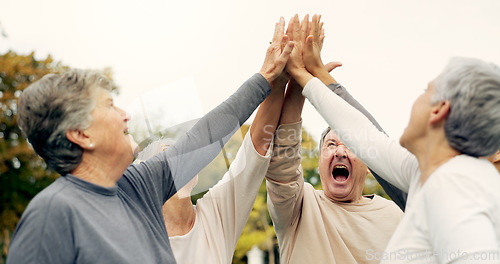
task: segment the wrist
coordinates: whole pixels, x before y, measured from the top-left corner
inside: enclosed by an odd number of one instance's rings
[[[331,76],[327,70],[323,68],[323,70],[318,72],[318,73],[313,75],[323,82],[323,84],[328,85],[332,83],[337,83],[337,81]]]
[[[266,71],[261,70],[260,72],[259,70],[259,74],[263,76],[269,84],[270,85],[272,85],[273,80],[274,82],[275,77],[271,76],[273,75],[265,72]]]
[[[295,70],[291,72],[290,73],[290,74],[297,83],[299,86],[303,88],[314,76],[306,70],[304,69],[302,70]]]

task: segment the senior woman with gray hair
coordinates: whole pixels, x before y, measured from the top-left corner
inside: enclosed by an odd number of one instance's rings
[[[220,152],[220,140],[226,142],[270,92],[270,85],[282,72],[293,45],[276,29],[273,42],[268,49],[262,69],[241,86],[232,96],[206,115],[174,145],[151,159],[136,165],[131,165],[133,154],[127,130],[128,115],[114,104],[109,92],[110,81],[99,74],[78,70],[45,76],[24,91],[19,101],[19,124],[36,151],[46,162],[62,176],[36,196],[27,207],[12,237],[7,263],[175,263],[165,227],[162,212],[164,202],[186,184]]]
[[[366,164],[401,190],[408,192],[406,214],[396,230],[384,252],[367,251],[366,257],[384,263],[500,263],[500,176],[492,164],[482,157],[493,155],[500,147],[500,70],[496,65],[470,58],[453,58],[438,77],[429,83],[427,90],[414,102],[409,123],[400,140],[400,144],[390,139],[376,128],[366,117],[328,89],[322,82],[310,73],[315,72],[316,77],[326,73],[321,68],[309,70],[304,62],[309,60],[317,47],[317,40],[310,36],[304,36],[304,53],[299,45],[294,46],[300,49],[293,51],[287,66],[287,71],[303,88],[302,94],[311,102],[344,143]],[[317,28],[318,20],[313,18],[312,29]]]

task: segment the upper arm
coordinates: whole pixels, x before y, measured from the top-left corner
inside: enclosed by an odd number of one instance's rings
[[[66,205],[57,201],[55,206],[52,199],[37,199],[34,203],[29,205],[14,232],[9,249],[7,263],[48,263],[46,264],[70,263],[74,263],[75,253],[71,227],[68,221],[71,219]],[[43,197],[46,198],[54,198],[52,197]]]
[[[212,188],[198,201],[197,206],[199,210],[211,210],[212,212],[206,215],[215,215],[214,219],[209,219],[209,221],[216,221],[213,226],[219,226],[223,229],[223,233],[225,237],[225,246],[228,247],[228,252],[233,252],[236,244],[241,234],[251,212],[261,185],[269,164],[271,148],[265,156],[260,155],[254,147],[249,132],[246,136],[237,154],[235,159],[231,164],[228,171],[220,181]]]

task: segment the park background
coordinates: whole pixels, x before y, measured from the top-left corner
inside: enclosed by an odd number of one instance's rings
[[[276,22],[282,15],[287,22],[295,14],[321,14],[325,23],[326,37],[322,55],[323,61],[341,61],[344,65],[332,73],[373,115],[391,137],[397,140],[406,126],[413,101],[437,75],[452,56],[474,57],[500,64],[500,0],[426,0],[422,1],[378,0],[339,1],[335,0],[288,1],[231,1],[227,0],[195,1],[146,0],[142,1],[0,0],[0,246],[3,263],[11,233],[27,203],[39,191],[58,176],[47,170],[43,161],[36,157],[17,128],[15,119],[17,99],[26,86],[48,72],[61,71],[68,67],[101,70],[115,81],[116,87],[115,103],[132,113],[131,131],[138,142],[145,142],[153,133],[176,137],[194,121],[224,100],[261,67]],[[235,254],[235,263],[244,263],[246,253],[254,244],[269,253],[276,243],[265,203],[265,188],[261,188],[255,206]],[[306,100],[303,118],[304,133],[303,150],[306,180],[317,185],[317,141],[326,124]],[[243,128],[226,147],[226,156],[220,156],[203,172],[195,199],[220,178],[227,168],[226,160],[232,161],[247,128]],[[366,192],[384,193],[368,177]],[[265,253],[265,259],[273,258],[273,254]]]

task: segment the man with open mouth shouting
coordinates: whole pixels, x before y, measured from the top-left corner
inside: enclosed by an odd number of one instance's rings
[[[274,137],[274,147],[270,164],[266,177],[266,185],[268,193],[268,207],[276,232],[280,249],[280,263],[336,263],[340,264],[361,263],[378,263],[390,238],[404,214],[395,203],[376,195],[363,196],[362,192],[366,176],[369,172],[367,166],[350,151],[345,146],[337,137],[334,132],[328,129],[323,133],[320,144],[319,171],[323,190],[315,190],[311,184],[304,182],[302,169],[300,165],[301,157],[301,113],[305,98],[301,94],[301,88],[292,80],[288,85],[279,125]],[[297,68],[296,64],[305,63],[302,67],[312,66],[307,63],[324,65],[319,58],[322,41],[322,30],[317,28],[319,17],[313,16],[313,26],[309,27],[308,15],[300,24],[296,15],[290,22],[287,33],[294,43],[294,48],[287,65],[287,71],[294,76],[289,70]],[[317,77],[337,94],[343,94],[342,98],[362,112],[376,125],[376,122],[362,106],[358,103],[328,74]],[[306,38],[309,34],[314,36],[315,44],[319,44],[314,55],[309,54]],[[302,59],[302,46],[305,46],[303,52],[316,60],[308,62]]]

